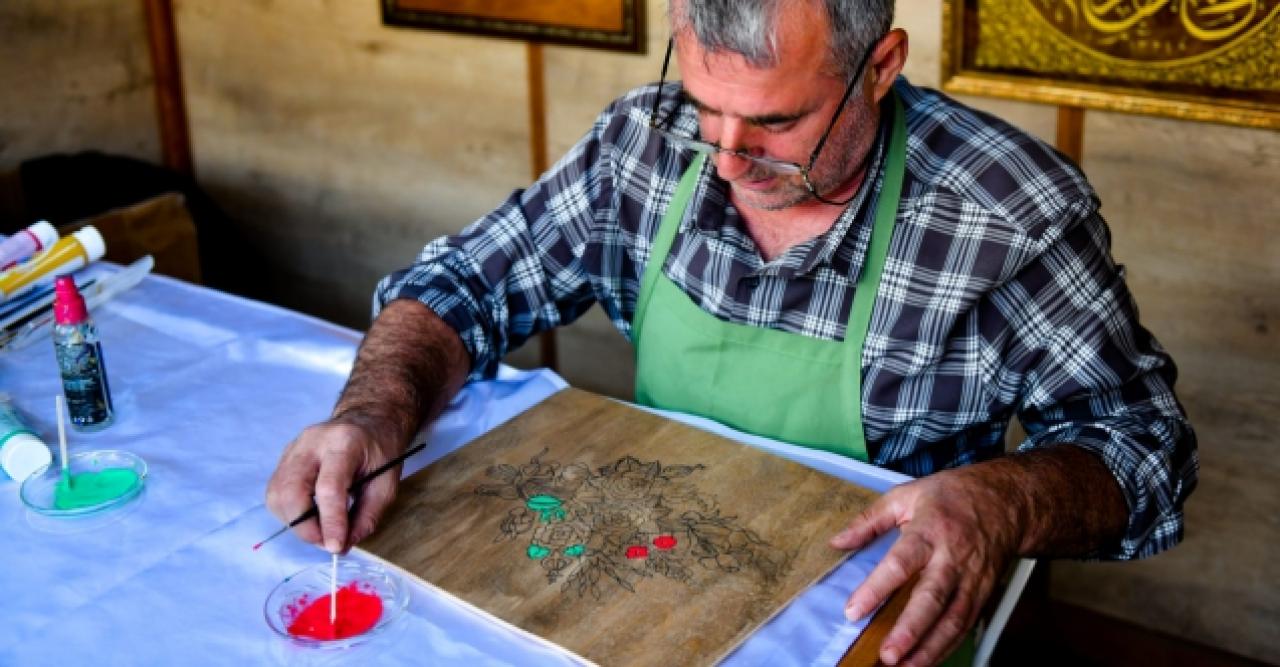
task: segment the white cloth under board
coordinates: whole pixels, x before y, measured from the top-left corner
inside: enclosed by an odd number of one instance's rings
[[[255,553],[250,547],[280,527],[263,505],[264,488],[284,445],[304,427],[327,416],[349,370],[360,334],[307,316],[154,275],[95,312],[117,409],[117,423],[98,434],[69,433],[71,452],[122,448],[144,457],[151,469],[144,497],[126,511],[90,521],[54,521],[23,508],[15,481],[0,481],[0,540],[4,555],[0,572],[0,665],[259,665],[263,664],[494,665],[565,665],[573,660],[500,627],[457,602],[414,583],[408,612],[391,632],[345,653],[301,649],[277,637],[265,624],[262,605],[274,586],[294,571],[328,561],[325,553],[286,534]],[[763,627],[725,663],[733,665],[834,665],[862,628],[842,618],[844,600],[883,555],[892,535],[854,556]],[[408,475],[567,386],[550,371],[521,372],[504,367],[498,379],[468,385],[427,435],[429,447],[407,463]],[[0,352],[0,390],[9,392],[47,442],[57,445],[53,404],[60,387],[51,342],[41,341],[15,352]],[[675,418],[767,450],[881,492],[908,478],[844,458],[741,434],[705,420],[667,413]]]

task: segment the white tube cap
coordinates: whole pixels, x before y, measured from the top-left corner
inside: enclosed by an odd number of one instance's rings
[[[8,476],[19,482],[23,481],[29,476],[51,464],[52,460],[52,454],[48,447],[36,436],[26,433],[18,433],[10,437],[0,450],[0,466]]]
[[[72,234],[76,238],[85,250],[86,254],[86,264],[101,259],[105,253],[105,242],[99,231],[93,225],[87,225]]]
[[[28,227],[26,231],[32,235],[38,244],[37,250],[40,251],[47,249],[58,241],[59,235],[55,227],[47,221],[41,220]]]

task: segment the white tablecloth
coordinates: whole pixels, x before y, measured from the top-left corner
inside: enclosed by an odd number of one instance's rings
[[[250,547],[280,526],[263,505],[264,488],[283,446],[305,426],[326,417],[350,368],[360,334],[306,316],[161,277],[152,277],[95,312],[117,409],[117,423],[99,434],[69,434],[71,452],[121,448],[143,456],[151,470],[142,500],[115,514],[89,520],[57,521],[31,513],[22,506],[15,481],[0,480],[0,665],[190,665],[327,664],[562,665],[574,661],[495,625],[466,606],[414,584],[408,613],[389,633],[347,652],[325,652],[299,648],[277,637],[265,624],[262,606],[269,592],[287,575],[327,560],[327,554],[286,534],[255,553]],[[830,665],[837,661],[862,628],[843,619],[843,602],[886,550],[890,536],[852,558],[772,620],[732,656],[727,664]],[[505,368],[496,380],[468,385],[426,436],[430,447],[407,462],[405,475],[417,470],[563,388],[564,381],[549,371],[521,372]],[[0,354],[0,389],[9,392],[47,442],[56,445],[53,403],[60,386],[50,342],[39,342],[23,350]],[[833,455],[793,447],[734,432],[702,419],[671,415],[879,491],[907,478]]]

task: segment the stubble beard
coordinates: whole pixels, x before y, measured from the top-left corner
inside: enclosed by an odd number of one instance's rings
[[[847,183],[855,175],[855,171],[863,167],[875,135],[867,133],[872,121],[869,107],[859,107],[848,108],[845,114],[856,114],[836,128],[829,137],[815,168],[810,174],[815,190],[825,197]],[[763,170],[753,170],[730,184],[735,200],[749,207],[767,211],[777,211],[815,200],[805,182],[802,175],[778,177],[778,183],[771,191],[762,192],[740,187],[737,181],[749,181],[761,178]],[[859,137],[868,137],[860,142]]]

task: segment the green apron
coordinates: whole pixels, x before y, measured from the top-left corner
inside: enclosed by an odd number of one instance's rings
[[[644,276],[632,328],[637,358],[636,399],[640,404],[704,416],[746,432],[868,461],[862,418],[862,352],[897,215],[905,166],[906,132],[902,102],[894,92],[894,115],[886,164],[868,254],[857,282],[844,342],[822,340],[775,330],[724,322],[702,310],[661,271],[697,183],[706,155],[699,155],[683,175],[658,230]],[[943,664],[947,666],[970,665],[974,654],[974,633],[969,632],[962,644]]]
[[[632,329],[637,358],[636,399],[640,404],[705,416],[739,430],[795,444],[830,451],[866,462],[868,458],[862,420],[862,351],[895,223],[905,167],[906,130],[902,105],[895,92],[893,123],[883,180],[867,257],[857,283],[844,341],[823,340],[777,330],[724,322],[701,309],[661,271],[706,159],[701,154],[684,173],[659,228],[644,275]]]

